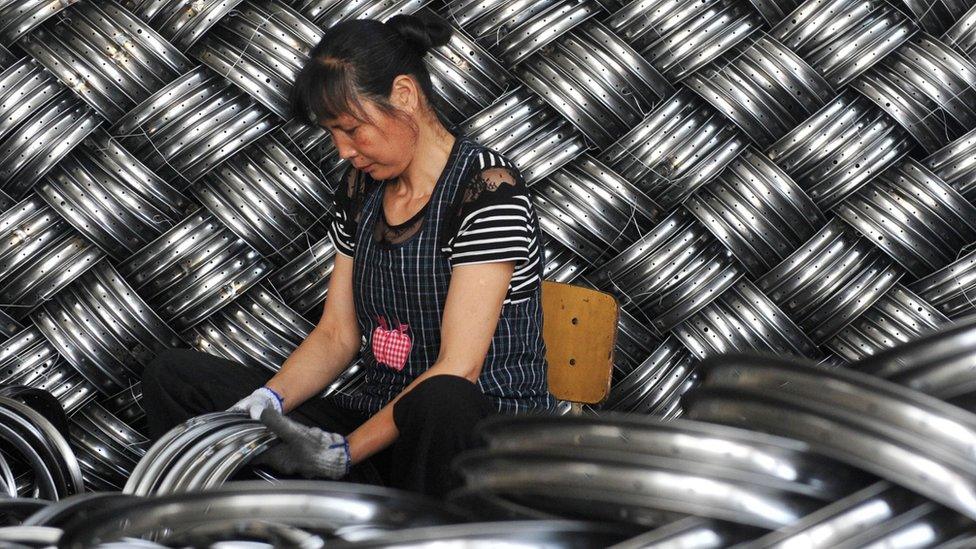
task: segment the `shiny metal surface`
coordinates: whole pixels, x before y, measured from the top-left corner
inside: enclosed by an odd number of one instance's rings
[[[692,358],[678,340],[672,337],[666,340],[641,363],[624,376],[615,378],[610,393],[601,408],[607,410],[662,415],[672,403],[676,401],[687,388],[685,383],[695,379],[694,362]]]
[[[293,259],[308,247],[308,241],[317,241],[328,235],[328,219],[332,214],[332,189],[300,158],[293,155],[272,136],[265,136],[207,174],[190,192],[202,206],[211,212],[229,229],[242,238],[263,256],[283,264]]]
[[[133,384],[121,391],[112,395],[100,402],[109,412],[118,417],[134,428],[138,428],[145,420],[145,413],[141,405],[142,392],[141,387],[141,382]]]
[[[84,493],[69,496],[56,502],[50,502],[23,520],[22,526],[46,526],[60,529],[71,523],[82,523],[93,513],[106,508],[123,506],[135,500],[135,496],[129,496],[116,493]]]
[[[664,333],[690,316],[715,299],[741,276],[744,270],[729,252],[691,215],[681,210],[676,210],[642,238],[618,255],[602,265],[592,280],[598,287],[615,294],[622,305],[642,312],[659,332]]]
[[[854,87],[897,121],[929,152],[934,152],[973,126],[976,121],[976,67],[967,58],[931,36],[921,33],[905,43],[867,71],[852,83]]]
[[[934,173],[948,183],[971,203],[976,203],[976,172],[974,172],[974,163],[976,163],[976,131],[971,131],[936,151],[923,160],[924,164]]]
[[[553,238],[543,232],[543,251],[546,264],[544,274],[545,279],[568,283],[574,280],[584,271],[587,266],[585,259],[579,256]]]
[[[600,159],[619,174],[631,181],[666,211],[672,210],[699,188],[718,175],[746,145],[746,137],[728,120],[690,90],[682,89],[663,103],[637,126],[604,150]]]
[[[71,414],[96,396],[97,388],[84,378],[78,369],[68,364],[58,353],[55,346],[48,341],[37,328],[32,326],[19,331],[3,341],[3,345],[0,349],[0,385],[23,385],[47,390],[60,401],[67,414]]]
[[[773,302],[778,304],[817,344],[827,340],[868,308],[901,278],[903,272],[870,242],[837,218],[833,219],[789,257],[757,280],[757,285]]]
[[[72,414],[98,397],[98,392],[95,386],[87,380],[65,361],[61,361],[44,374],[32,380],[31,386],[50,392],[59,402],[64,409],[66,414]]]
[[[597,1],[580,1],[550,0],[531,2],[516,0],[498,0],[490,1],[454,0],[447,3],[446,10],[453,22],[472,36],[487,50],[510,65],[515,65],[546,46],[561,35],[570,32],[579,24],[593,17],[605,17],[605,12],[619,8],[623,0]]]
[[[209,432],[183,449],[183,455],[169,467],[152,492],[156,495],[194,490],[206,490],[222,484],[250,459],[269,447],[274,438],[263,425],[251,420],[244,424],[230,426]]]
[[[432,549],[446,545],[477,549],[489,549],[501,546],[513,549],[526,549],[542,547],[586,548],[599,546],[604,547],[621,540],[626,534],[617,526],[583,522],[550,520],[546,521],[519,521],[491,522],[414,528],[387,533],[360,541],[339,542],[331,546],[345,548],[427,548]]]
[[[827,80],[834,89],[839,89],[897,48],[918,31],[916,22],[893,4],[879,0],[854,2],[847,0],[808,0],[772,29],[770,34],[805,60]]]
[[[800,4],[802,4],[802,0],[749,0],[750,5],[761,14],[766,22],[770,27],[774,27],[780,23],[787,15],[791,15],[793,11],[797,9]]]
[[[22,319],[57,292],[65,288],[105,255],[103,251],[75,231],[72,227],[41,199],[35,195],[21,201],[0,214],[0,303],[16,305],[5,310],[16,319]]]
[[[828,370],[806,363],[747,355],[736,355],[702,364],[703,383],[688,405],[688,417],[746,427],[808,442],[814,450],[873,473],[918,492],[971,518],[976,515],[972,494],[976,493],[976,469],[971,458],[976,432],[976,416],[937,399],[869,375],[842,368]]]
[[[170,528],[168,535],[179,534],[181,530],[205,525],[209,522],[240,520],[258,516],[271,523],[300,526],[306,532],[326,534],[343,539],[361,539],[370,531],[377,533],[410,526],[417,527],[456,522],[460,517],[444,509],[440,503],[415,494],[379,487],[344,483],[306,480],[302,481],[282,481],[272,486],[262,481],[228,483],[212,490],[148,498],[120,509],[109,509],[92,515],[89,521],[65,529],[60,543],[65,547],[89,547],[94,544],[121,540],[125,537],[145,534],[160,528]]]
[[[651,225],[658,217],[659,207],[636,187],[593,157],[583,154],[533,186],[533,200],[538,213],[540,226],[551,236],[593,263],[600,263],[602,258],[615,255],[641,236],[641,228]]]
[[[751,541],[737,545],[735,549],[745,549],[805,547],[811,549],[832,548],[857,536],[866,530],[884,524],[925,501],[923,497],[884,481],[879,481],[829,505],[788,526]]]
[[[0,188],[14,199],[23,197],[38,180],[68,152],[99,126],[101,121],[96,112],[74,93],[28,56],[15,62],[0,73]]]
[[[392,2],[367,2],[337,3],[330,0],[293,0],[292,5],[307,18],[323,28],[327,28],[343,20],[352,19],[373,18],[385,21],[397,13],[414,14],[427,2],[420,0],[396,0]]]
[[[31,316],[39,330],[63,357],[103,393],[108,394],[121,390],[139,379],[142,369],[161,349],[182,345],[182,339],[141,299],[115,268],[106,262],[100,260]]]
[[[631,454],[635,456],[672,458],[704,465],[721,463],[722,467],[753,475],[795,484],[796,490],[824,501],[833,501],[864,481],[863,475],[840,464],[810,454],[807,445],[796,441],[716,424],[683,420],[665,420],[628,414],[605,413],[598,416],[530,417],[492,417],[481,423],[477,430],[492,450],[542,452],[552,449],[602,449]]]
[[[0,455],[0,483],[2,483],[2,490],[4,495],[13,498],[17,498],[17,486],[12,469],[6,457]]]
[[[920,26],[928,32],[935,34],[941,34],[970,8],[973,4],[968,0],[900,0],[896,4],[900,9],[907,8],[911,15],[918,19]]]
[[[814,234],[826,221],[818,207],[789,177],[764,154],[748,147],[726,167],[722,174],[700,189],[685,202],[684,206],[724,244],[753,276],[760,276],[778,263]]]
[[[450,120],[462,121],[485,109],[497,98],[502,95],[509,89],[518,85],[506,66],[489,53],[477,42],[463,33],[454,33],[446,46],[430,51],[425,59],[430,73],[432,85],[440,96],[442,114]],[[418,15],[432,19],[444,19],[441,15],[430,9],[422,9]],[[373,3],[373,7],[383,8],[384,4]],[[452,17],[446,21],[452,22],[456,20]]]
[[[613,142],[618,135],[636,126],[645,112],[673,93],[674,89],[659,73],[625,42],[600,23],[591,20],[555,40],[545,55],[534,55],[521,64],[516,72],[526,86],[538,94],[597,145],[603,147]]]
[[[971,532],[976,528],[976,523],[953,511],[931,502],[926,502],[884,524],[871,527],[836,547],[844,549],[855,549],[863,547],[913,547],[930,546],[950,540],[960,534]]]
[[[834,210],[839,217],[855,228],[875,245],[882,249],[915,277],[923,277],[951,262],[959,249],[976,240],[976,207],[968,202],[947,184],[915,160],[908,159],[893,166],[848,198]]]
[[[973,338],[976,333],[976,317],[968,317],[961,320],[943,325],[925,335],[857,363],[856,369],[946,400],[950,400],[966,396],[976,391],[976,378],[971,371],[976,349]]]
[[[825,346],[847,361],[860,360],[897,346],[904,350],[904,344],[934,330],[950,320],[930,304],[901,284],[896,284],[862,314],[825,343]]]
[[[123,8],[113,0],[102,0],[98,2],[81,2],[62,12],[60,17],[32,32],[18,41],[18,45],[59,78],[67,87],[71,88],[109,122],[114,122],[142,101],[180,75],[192,68],[190,60],[149,26]]]
[[[562,35],[571,31],[586,20],[602,15],[601,3],[596,1],[560,0],[533,3],[531,9],[524,9],[525,2],[516,0],[505,2],[493,2],[504,16],[487,19],[480,17],[467,27],[477,39],[481,39],[494,55],[503,60],[509,65],[516,65],[547,46]],[[478,9],[479,14],[484,13],[483,4],[465,3]],[[466,2],[457,2],[462,5]]]
[[[338,180],[344,172],[348,164],[339,157],[329,133],[323,127],[307,125],[295,118],[274,129],[270,134],[292,154],[301,159],[309,166],[314,168],[317,176],[325,180],[329,188],[334,188]]]
[[[193,207],[184,195],[150,170],[134,155],[121,146],[119,142],[103,130],[99,129],[87,138],[46,175],[35,188],[48,205],[69,222],[75,229],[117,261],[123,260],[176,223]]]
[[[456,466],[463,476],[466,488],[496,495],[563,516],[582,516],[598,520],[610,520],[615,518],[641,525],[640,516],[621,515],[619,510],[632,508],[646,512],[690,513],[705,517],[718,518],[742,524],[773,528],[791,523],[819,506],[796,482],[786,482],[748,475],[715,463],[707,464],[600,449],[578,448],[547,448],[534,450],[477,450],[466,453],[456,461]]]
[[[520,86],[501,95],[489,106],[471,117],[460,126],[460,130],[480,143],[500,151],[517,164],[528,186],[542,179],[585,151],[588,147],[586,137],[549,105],[526,87]]]
[[[55,426],[42,415],[21,402],[5,397],[0,397],[0,424],[2,424],[2,436],[6,441],[22,451],[27,450],[36,479],[43,474],[50,482],[48,493],[41,487],[40,498],[55,500],[84,490],[82,475],[78,462],[68,443]]]
[[[832,545],[894,546],[966,544],[955,507],[968,509],[972,455],[947,426],[956,420],[921,407],[923,392],[961,410],[976,410],[976,381],[964,317],[976,313],[976,59],[976,7],[971,0],[390,0],[20,0],[0,0],[0,382],[49,391],[69,415],[70,439],[85,490],[117,490],[131,481],[145,493],[174,492],[174,504],[244,473],[274,484],[276,475],[246,462],[269,437],[258,425],[231,418],[193,424],[149,449],[139,378],[146,362],[165,347],[190,347],[269,373],[277,370],[320,319],[336,252],[325,230],[332,216],[332,196],[350,159],[340,157],[327,130],[287,117],[287,91],[310,49],[331,25],[350,19],[415,14],[450,24],[454,36],[424,58],[439,99],[434,105],[444,124],[503,154],[519,167],[540,217],[545,278],[610,291],[621,304],[610,394],[604,404],[583,407],[589,421],[613,411],[671,421],[698,416],[801,439],[801,463],[818,468],[838,459],[858,475],[876,475],[926,493],[881,524],[867,524]],[[563,436],[565,457],[526,447],[485,470],[484,488],[463,488],[451,497],[474,521],[585,518],[645,535],[649,545],[729,546],[806,519],[845,496],[841,475],[818,484],[744,471],[742,454],[725,455],[704,436],[675,435],[651,454],[653,467],[604,452],[634,455],[634,445],[578,449],[569,430],[520,435],[526,445]],[[229,500],[210,501],[160,541],[191,546],[250,540],[264,546],[331,543],[333,531],[266,517],[222,514]],[[41,432],[1,415],[0,494],[63,498],[64,469]],[[735,349],[804,356],[818,363],[816,377],[802,378],[803,369],[753,379],[751,363],[716,387],[699,366]],[[357,391],[365,381],[359,357],[316,397]],[[837,381],[850,373],[898,383],[907,393],[876,393]],[[350,543],[389,529],[347,514],[340,530]],[[113,536],[109,543],[152,545],[159,534],[146,517],[145,530]],[[99,528],[84,511],[77,527]],[[552,415],[561,418],[572,410],[563,400]]]
[[[179,77],[141,103],[114,124],[110,131],[121,144],[136,155],[152,170],[173,182],[182,190],[236,152],[273,129],[273,114],[236,89],[229,81],[201,65]]]
[[[911,289],[951,319],[956,319],[973,314],[976,310],[976,251],[970,252],[971,246],[967,246],[958,252],[961,257],[955,261],[935,272],[911,284]]]
[[[882,171],[907,154],[915,145],[907,130],[868,100],[853,92],[845,91],[836,96],[819,111],[791,130],[765,150],[767,155],[799,184],[823,211],[831,209]]]
[[[660,527],[612,546],[609,549],[717,549],[731,546],[737,541],[754,537],[763,530],[721,521],[688,517]]]
[[[234,412],[221,411],[196,416],[172,429],[155,441],[130,474],[122,491],[128,494],[143,496],[156,494],[164,480],[176,463],[185,463],[185,459],[193,459],[197,456],[189,452],[189,448],[213,431],[227,427],[255,422],[248,417]]]
[[[0,4],[0,44],[9,45],[45,21],[78,1],[79,0],[58,0],[53,2],[49,0],[3,0]]]
[[[976,29],[976,4],[964,14],[957,19],[941,38],[942,41],[962,52],[972,61],[976,52],[976,34],[973,29]]]
[[[257,286],[189,331],[185,337],[199,350],[229,359],[250,367],[261,368],[276,372],[291,353],[309,334],[314,327],[312,323],[284,304],[267,287]]]
[[[12,547],[41,547],[54,546],[61,537],[62,531],[58,528],[39,526],[9,526],[5,527],[0,527],[0,542]]]
[[[69,442],[79,460],[86,486],[104,483],[114,491],[120,490],[134,467],[145,453],[150,444],[148,439],[96,402],[92,402],[71,417],[71,437]]]
[[[330,237],[326,237],[309,245],[307,249],[291,261],[275,271],[270,276],[271,283],[284,303],[298,312],[313,318],[319,314],[319,308],[324,301],[328,291],[328,284],[332,271],[336,250]]]
[[[715,354],[749,350],[765,351],[779,355],[793,355],[817,359],[823,356],[816,346],[797,325],[748,279],[741,279],[709,304],[674,328],[673,333],[699,359]]]
[[[749,8],[749,3],[744,0],[712,0],[700,1],[678,0],[633,0],[605,20],[607,26],[630,43],[663,75],[670,81],[679,81],[695,72],[746,38],[762,26],[761,14]]]
[[[278,0],[245,0],[228,13],[191,48],[191,55],[222,76],[283,119],[289,118],[288,93],[295,78],[308,57],[309,50],[321,39],[323,32],[285,2]]]
[[[186,51],[215,24],[236,7],[243,0],[123,0],[123,5],[141,18],[147,21],[158,32],[182,51]]]
[[[656,348],[659,343],[654,336],[654,332],[625,310],[618,310],[617,340],[614,356],[615,361],[614,370],[614,378],[618,379],[634,370]],[[589,287],[595,287],[583,278],[581,282],[585,281]]]
[[[803,60],[770,35],[755,35],[712,64],[686,79],[686,85],[733,122],[755,143],[764,147],[771,144],[822,107],[833,95],[828,83]]]
[[[133,289],[155,309],[163,314],[163,319],[176,329],[185,329],[196,324],[256,284],[273,265],[204,210],[191,215],[128,259],[118,270],[128,280],[134,281]]]

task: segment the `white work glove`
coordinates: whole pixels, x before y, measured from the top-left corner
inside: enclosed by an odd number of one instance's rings
[[[283,399],[274,391],[267,387],[260,387],[244,398],[233,405],[228,411],[245,412],[249,414],[251,418],[256,420],[260,418],[263,409],[270,408],[280,413],[282,412]]]
[[[260,420],[272,432],[278,436],[280,442],[257,456],[251,463],[268,465],[279,473],[290,474],[297,472],[308,478],[327,478],[335,480],[342,478],[348,473],[351,466],[351,459],[348,442],[344,436],[317,428],[304,425],[270,409],[261,411]]]

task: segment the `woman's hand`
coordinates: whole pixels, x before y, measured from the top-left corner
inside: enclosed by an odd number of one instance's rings
[[[259,419],[272,432],[278,436],[280,443],[270,448],[252,460],[252,464],[266,464],[280,473],[289,474],[297,472],[308,478],[319,478],[340,479],[348,473],[351,466],[351,461],[348,442],[342,435],[303,425],[271,409],[263,409]]]
[[[228,411],[247,412],[252,419],[258,419],[265,408],[272,408],[281,414],[283,401],[281,397],[274,391],[266,387],[260,387],[247,396],[243,398],[233,405]]]

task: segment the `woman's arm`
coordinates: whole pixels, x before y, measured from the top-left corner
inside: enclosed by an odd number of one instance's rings
[[[284,397],[283,413],[289,412],[311,397],[318,395],[344,371],[356,356],[361,346],[361,334],[356,316],[352,291],[352,258],[337,252],[322,315],[318,324],[286,360],[280,370],[265,384]]]
[[[503,303],[514,269],[515,261],[505,261],[470,265],[459,265],[453,269],[446,299],[441,328],[441,343],[437,360],[431,367],[416,378],[396,397],[347,437],[352,463],[358,463],[393,443],[399,435],[393,417],[393,407],[399,399],[428,377],[444,374],[460,376],[473,382],[477,381],[495,331]]]

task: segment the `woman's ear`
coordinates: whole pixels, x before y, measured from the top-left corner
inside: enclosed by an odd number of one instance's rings
[[[391,104],[408,112],[413,113],[417,113],[420,107],[422,93],[418,84],[410,75],[397,75],[393,82],[390,97]]]

